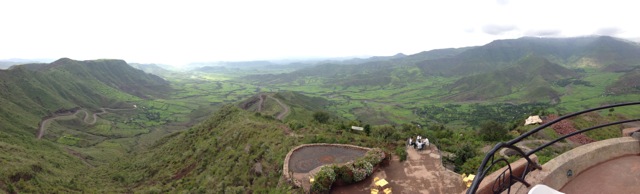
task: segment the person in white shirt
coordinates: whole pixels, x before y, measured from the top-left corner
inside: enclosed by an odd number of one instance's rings
[[[408,146],[413,146],[414,144],[413,140],[410,136],[408,143]]]
[[[429,147],[430,145],[428,138],[424,138],[424,140],[426,147]]]
[[[416,142],[417,144],[417,148],[418,150],[422,150],[423,149],[423,145],[422,141],[418,141]]]

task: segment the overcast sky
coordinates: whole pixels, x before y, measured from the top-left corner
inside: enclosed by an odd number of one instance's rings
[[[640,40],[639,9],[635,1],[610,0],[595,1],[583,0],[570,1],[550,0],[423,0],[416,1],[334,0],[307,1],[303,0],[282,1],[278,0],[234,1],[179,1],[137,0],[79,1],[57,0],[32,1],[28,0],[12,1],[0,0],[0,59],[17,58],[47,58],[54,59],[65,57],[81,60],[104,58],[124,59],[129,62],[152,63],[162,63],[174,65],[205,61],[266,60],[272,59],[388,55],[399,53],[411,54],[432,49],[482,45],[497,39],[510,39],[524,36],[559,37],[594,35],[610,35],[622,38]]]

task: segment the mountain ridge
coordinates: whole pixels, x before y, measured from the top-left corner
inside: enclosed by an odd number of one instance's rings
[[[482,46],[471,48],[453,57],[422,61],[416,64],[422,70],[425,75],[434,75],[457,76],[490,71],[504,67],[530,54],[544,57],[555,63],[570,67],[589,67],[602,68],[617,63],[623,63],[629,65],[640,65],[640,47],[636,44],[607,36],[590,36],[588,37],[560,38],[542,38],[526,37],[515,39],[496,40]]]
[[[561,79],[576,78],[577,74],[566,68],[551,62],[543,57],[530,55],[522,59],[513,65],[506,68],[491,72],[478,74],[461,78],[452,84],[445,86],[451,94],[446,98],[458,101],[469,101],[484,100],[507,95],[512,93],[516,90],[527,90],[529,94],[536,90],[547,90],[551,98],[557,100],[558,94],[552,89],[547,87]],[[544,87],[547,89],[541,89],[538,87]]]

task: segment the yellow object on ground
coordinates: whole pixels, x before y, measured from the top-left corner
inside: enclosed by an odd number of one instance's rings
[[[371,194],[378,194],[379,192],[379,190],[377,189],[372,189],[371,192]]]
[[[475,177],[475,175],[473,174],[469,174],[469,175],[463,178],[463,182],[465,183],[467,188],[469,188],[471,185]]]
[[[387,185],[388,183],[385,179],[382,179],[378,180],[376,183],[375,181],[375,185],[380,186],[378,187],[383,187]]]
[[[385,194],[391,194],[392,192],[391,188],[387,188],[383,190]]]

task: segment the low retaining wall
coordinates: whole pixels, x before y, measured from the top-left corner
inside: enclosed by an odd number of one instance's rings
[[[620,138],[608,139],[580,146],[562,154],[546,163],[542,166],[542,170],[533,171],[530,175],[526,177],[526,181],[532,185],[540,184],[544,184],[554,189],[558,190],[582,172],[593,166],[609,160],[627,155],[635,155],[640,153],[640,143],[637,139],[630,137],[622,137]],[[517,191],[513,193],[526,193],[530,189],[520,184],[512,186],[512,191]],[[567,176],[570,169],[572,176]]]
[[[485,177],[480,184],[475,194],[492,194],[494,190],[498,190],[498,185],[495,181],[500,181],[502,180],[497,180],[501,174],[507,170],[508,166],[505,166],[495,171],[491,174]],[[526,170],[528,162],[525,158],[521,158],[514,162],[510,163],[512,174],[517,177],[521,177],[523,172]],[[538,162],[538,157],[534,154],[530,156],[531,161]],[[510,178],[511,173],[507,172],[504,177]],[[534,167],[529,166],[530,170]]]
[[[372,149],[370,148],[369,148],[357,146],[345,144],[333,144],[321,143],[318,143],[314,144],[304,144],[296,147],[289,151],[285,158],[283,166],[283,175],[285,179],[286,180],[293,183],[294,185],[298,187],[302,187],[302,183],[301,183],[297,180],[293,178],[293,173],[289,168],[289,161],[293,153],[301,148],[318,146],[325,147],[340,147],[345,148],[362,150],[366,152]],[[321,165],[315,168],[316,169],[317,169],[322,166],[324,166],[325,165]]]

